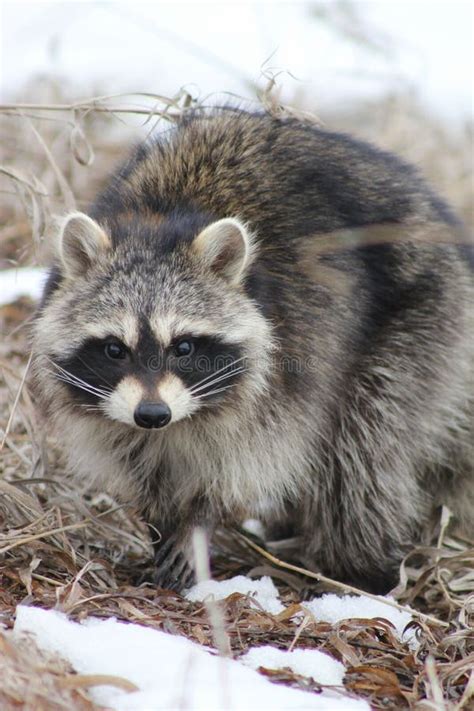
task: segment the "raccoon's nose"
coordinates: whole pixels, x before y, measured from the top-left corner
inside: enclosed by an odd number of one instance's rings
[[[137,425],[144,428],[159,428],[163,427],[171,421],[171,409],[163,402],[141,402],[134,411],[134,418]]]

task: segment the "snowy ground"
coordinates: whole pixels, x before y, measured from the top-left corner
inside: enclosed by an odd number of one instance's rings
[[[39,647],[65,658],[79,674],[112,676],[127,680],[137,689],[129,692],[110,684],[91,687],[93,701],[118,711],[187,709],[193,711],[269,709],[276,711],[290,709],[313,709],[321,711],[370,711],[367,701],[348,698],[343,686],[345,666],[321,651],[310,649],[280,650],[270,646],[254,647],[237,660],[220,658],[210,650],[184,638],[130,623],[90,618],[81,624],[69,621],[63,613],[18,605],[14,636],[33,634]],[[382,617],[394,626],[401,638],[406,624],[412,620],[410,614],[393,609],[383,603],[362,597],[327,594],[306,604],[307,608],[318,620],[334,622],[351,617],[373,618]],[[223,582],[209,581],[196,586],[187,593],[188,600],[222,599],[235,592],[252,595],[257,604],[275,615],[285,609],[270,578],[255,580],[240,576]],[[272,670],[290,668],[297,674],[320,683],[325,688],[321,694],[314,694],[273,683],[256,671],[261,667]],[[295,633],[299,620],[295,618]]]

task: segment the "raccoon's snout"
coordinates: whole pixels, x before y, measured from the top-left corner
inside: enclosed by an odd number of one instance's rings
[[[169,423],[171,419],[171,409],[163,402],[141,402],[134,411],[134,419],[136,424],[141,427],[150,429],[163,427]]]

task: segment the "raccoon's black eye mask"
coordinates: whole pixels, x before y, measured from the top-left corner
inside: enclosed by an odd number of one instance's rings
[[[68,357],[55,360],[56,364],[66,373],[73,377],[65,380],[73,397],[81,402],[90,403],[97,403],[101,393],[106,395],[112,392],[125,375],[130,374],[133,368],[133,359],[131,351],[119,340],[115,338],[100,339],[92,338],[86,341],[75,353]],[[88,387],[81,387],[80,382]]]
[[[105,397],[113,391],[124,377],[131,375],[152,386],[157,382],[163,373],[170,372],[179,377],[188,388],[199,385],[202,393],[212,389],[218,376],[220,382],[224,375],[229,384],[235,382],[243,371],[241,349],[236,345],[226,343],[216,336],[200,336],[184,335],[175,340],[166,348],[159,345],[154,338],[140,338],[136,349],[132,350],[114,336],[103,339],[90,338],[73,355],[63,359],[56,359],[56,363],[62,370],[61,378],[68,386],[73,397],[83,403],[97,403],[101,396]]]
[[[175,340],[163,354],[163,365],[164,369],[173,373],[179,377],[189,389],[204,379],[208,379],[209,383],[214,383],[213,374],[220,372],[225,368],[231,368],[234,361],[239,361],[241,357],[241,348],[236,345],[226,343],[216,336],[202,336],[196,337],[188,335]]]

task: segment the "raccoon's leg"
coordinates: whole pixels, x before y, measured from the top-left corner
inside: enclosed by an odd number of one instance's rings
[[[404,429],[416,431],[415,423],[400,419],[398,429],[390,414],[390,403],[384,402],[387,413],[385,422],[382,403],[371,393],[365,401],[362,412],[352,408],[334,438],[326,463],[314,474],[314,492],[305,492],[300,520],[305,564],[329,576],[376,593],[387,593],[398,581],[398,567],[405,554],[419,539],[433,506],[433,500],[423,483],[423,472],[427,465],[425,454],[414,436]],[[419,425],[423,416],[419,413]]]
[[[175,532],[167,536],[163,536],[159,543],[155,544],[153,583],[161,588],[175,590],[179,592],[193,585],[195,581],[194,571],[192,564],[190,541],[188,536],[183,536],[183,532]]]
[[[196,527],[202,528],[211,536],[214,527],[213,520],[204,499],[200,497],[193,500],[192,510],[188,512],[177,511],[172,515],[169,511],[166,519],[155,525],[160,534],[160,540],[154,544],[155,551],[154,560],[155,570],[153,576],[153,582],[160,587],[180,591],[189,587],[195,583],[192,541],[193,533]]]
[[[384,485],[385,475],[379,478],[375,475],[369,487],[359,480],[356,473],[341,469],[327,487],[327,480],[323,488],[315,492],[315,499],[312,504],[305,503],[302,529],[303,551],[301,558],[308,568],[312,568],[328,576],[377,594],[385,594],[397,584],[399,564],[406,553],[419,539],[422,525],[426,518],[425,506],[416,504],[420,494],[401,484],[398,492]],[[396,482],[396,468],[392,474]]]

